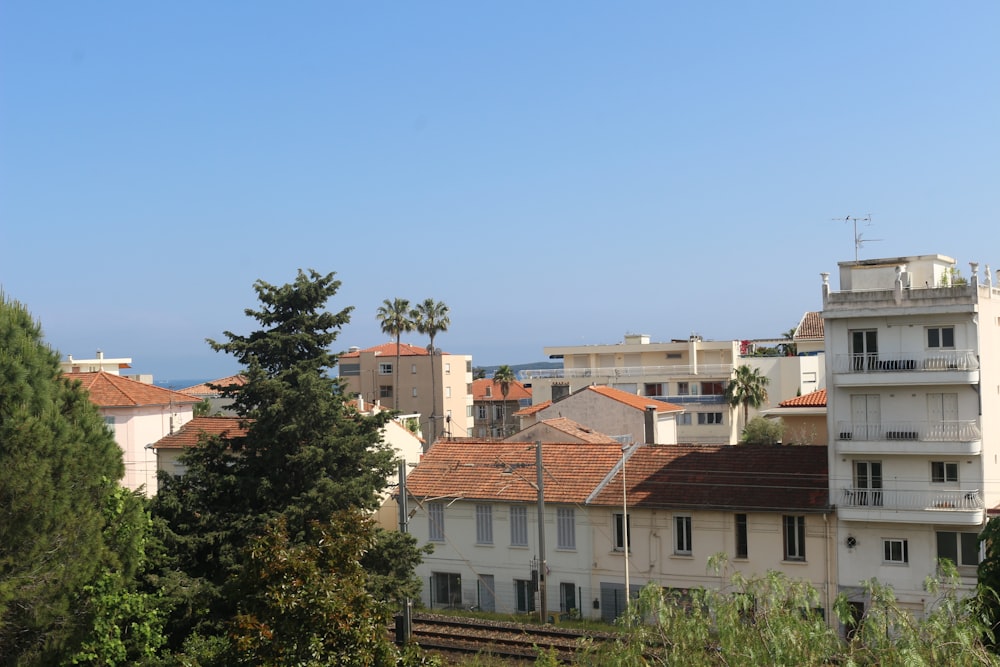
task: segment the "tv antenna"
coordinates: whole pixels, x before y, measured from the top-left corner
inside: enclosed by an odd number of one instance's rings
[[[879,241],[883,239],[865,239],[862,234],[858,232],[858,222],[863,222],[870,226],[871,222],[871,215],[869,214],[864,217],[847,216],[844,218],[837,218],[831,219],[847,222],[852,222],[854,231],[855,261],[858,261],[860,249],[865,243]]]

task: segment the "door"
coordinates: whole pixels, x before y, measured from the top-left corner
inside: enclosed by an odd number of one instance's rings
[[[929,393],[928,398],[928,407],[927,411],[929,428],[928,439],[943,441],[955,441],[959,440],[958,409],[958,395],[953,393]]]
[[[489,612],[495,612],[495,590],[494,575],[490,575],[480,574],[478,582],[477,603],[480,611]]]
[[[875,440],[880,439],[881,426],[880,407],[880,395],[851,395],[852,433],[852,438],[863,440]]]
[[[883,505],[882,494],[883,483],[882,476],[882,465],[880,461],[855,461],[855,505],[879,506]]]
[[[576,593],[576,585],[572,582],[560,582],[560,610],[563,612],[570,612],[573,610],[577,610]]]
[[[856,371],[873,370],[877,367],[877,357],[878,351],[876,330],[858,330],[851,332],[851,341],[852,369]]]

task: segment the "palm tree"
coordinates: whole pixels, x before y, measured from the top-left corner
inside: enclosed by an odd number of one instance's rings
[[[439,333],[446,332],[450,324],[449,309],[444,302],[435,302],[432,298],[428,298],[416,305],[411,313],[411,317],[414,322],[416,330],[420,333],[428,336],[430,341],[427,349],[431,356],[431,381],[432,402],[431,413],[429,417],[430,427],[430,444],[436,440],[436,384],[437,380],[434,361],[436,350],[434,344],[435,336]]]
[[[394,372],[393,408],[400,411],[400,402],[398,381],[399,373],[400,347],[401,333],[413,331],[414,327],[408,299],[397,298],[391,301],[386,298],[375,314],[380,323],[382,332],[395,337],[396,345],[396,358]]]
[[[502,365],[494,372],[492,380],[494,384],[498,384],[503,398],[503,425],[502,423],[503,434],[506,435],[507,409],[506,402],[510,389],[511,384],[516,381],[515,371],[508,365]]]
[[[725,397],[730,406],[734,408],[742,406],[743,410],[743,421],[744,427],[748,420],[749,407],[758,408],[768,400],[766,386],[769,382],[769,378],[761,375],[759,369],[743,365],[736,368],[735,377],[731,379],[726,388]]]

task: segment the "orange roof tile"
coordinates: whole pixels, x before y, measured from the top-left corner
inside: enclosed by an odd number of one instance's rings
[[[523,408],[513,413],[513,416],[528,416],[536,413],[552,405],[552,400],[548,400],[541,403]]]
[[[246,428],[241,425],[241,418],[236,417],[204,416],[194,418],[187,422],[176,432],[162,438],[153,445],[154,449],[185,449],[198,445],[202,436],[219,436],[231,440],[241,438],[246,435]]]
[[[64,376],[71,381],[79,381],[84,389],[88,392],[91,402],[100,407],[111,407],[157,405],[185,405],[199,403],[198,399],[183,393],[166,389],[102,371],[97,372],[65,373]]]
[[[822,389],[800,396],[780,402],[778,407],[826,407],[827,403],[827,393],[826,389]]]
[[[735,508],[753,511],[822,511],[829,510],[827,448],[822,446],[739,445],[661,445],[635,447],[626,462],[627,495],[630,505],[649,507],[708,508]],[[600,505],[619,505],[622,501],[622,481],[620,469],[590,502]]]
[[[499,385],[489,378],[474,380],[472,384],[473,401],[498,400],[504,400]],[[516,380],[510,383],[507,400],[512,401],[526,399],[530,399],[532,395],[530,388],[526,388],[523,384]],[[487,396],[487,390],[489,387],[491,395]]]
[[[426,499],[439,497],[520,502],[536,501],[537,495],[534,485],[537,475],[534,445],[523,443],[472,441],[464,438],[462,442],[440,440],[425,454],[418,465],[407,475],[407,487],[413,496]],[[621,458],[620,444],[545,443],[543,447],[544,491],[546,501],[560,503],[582,503],[597,487]]]
[[[793,335],[793,339],[824,339],[824,323],[821,312],[811,311],[805,313],[802,318]]]
[[[585,388],[586,390],[593,391],[601,395],[612,399],[641,411],[645,410],[647,406],[655,406],[657,412],[683,412],[684,408],[681,406],[658,400],[633,394],[610,387],[601,385],[591,385]]]
[[[233,386],[244,386],[248,380],[244,374],[237,374],[230,376],[210,381],[178,390],[182,393],[200,397],[209,396],[219,396],[219,389],[213,389],[208,385],[214,385],[222,387]]]
[[[359,357],[362,352],[374,352],[379,356],[396,357],[396,346],[395,342],[391,342],[360,350],[347,352],[340,355],[340,359]],[[428,356],[429,354],[426,348],[415,346],[405,343],[400,343],[399,348],[400,356]]]
[[[622,444],[610,436],[578,423],[568,418],[560,417],[542,420],[538,424],[544,424],[552,428],[585,442],[610,444],[615,443]]]

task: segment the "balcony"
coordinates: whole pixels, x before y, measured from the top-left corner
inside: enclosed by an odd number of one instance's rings
[[[715,377],[729,379],[733,371],[733,364],[677,365],[651,366],[599,367],[562,369],[554,368],[521,370],[520,377],[526,381],[541,379],[607,379],[664,377],[668,378],[691,377]]]
[[[982,447],[982,434],[978,420],[927,422],[916,421],[888,422],[876,424],[855,424],[851,422],[837,421],[835,435],[837,452],[847,454],[980,455]]]
[[[979,489],[942,490],[938,491],[925,489],[917,490],[893,489],[844,488],[837,510],[839,518],[846,521],[877,521],[978,526],[985,519],[985,503]]]
[[[978,381],[979,362],[972,350],[944,350],[933,352],[905,353],[874,353],[834,355],[833,370],[836,375],[836,383],[840,386],[869,386],[911,384],[966,384]]]

